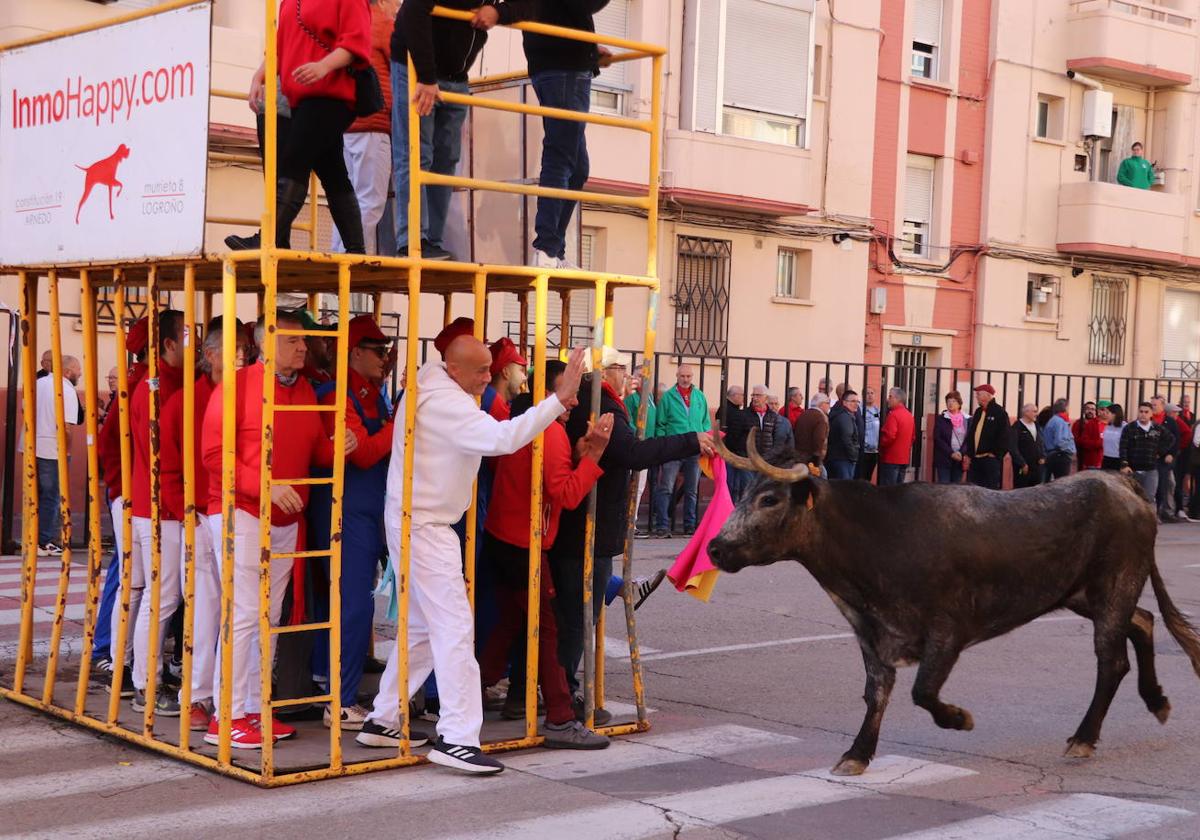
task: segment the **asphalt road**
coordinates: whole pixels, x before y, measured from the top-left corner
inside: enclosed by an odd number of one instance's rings
[[[653,731],[593,753],[539,751],[505,755],[508,770],[495,778],[465,778],[440,768],[421,767],[277,790],[261,790],[85,732],[9,703],[0,703],[0,835],[48,837],[210,837],[597,838],[920,838],[927,840],[1014,838],[1200,838],[1200,682],[1176,644],[1157,627],[1158,674],[1175,710],[1164,727],[1140,703],[1131,674],[1117,695],[1093,760],[1064,759],[1064,745],[1089,703],[1095,675],[1089,622],[1061,613],[964,653],[942,696],[972,711],[977,727],[969,733],[942,731],[908,699],[914,670],[902,670],[885,722],[877,760],[860,780],[835,779],[826,774],[856,733],[862,714],[862,664],[848,627],[802,567],[781,565],[722,576],[708,605],[662,587],[638,613]],[[1157,558],[1174,599],[1187,613],[1200,614],[1200,526],[1181,524],[1162,528]],[[682,545],[678,541],[642,541],[639,572],[661,567]],[[613,659],[607,688],[612,706],[631,701],[626,669]],[[0,661],[6,685],[12,668]]]

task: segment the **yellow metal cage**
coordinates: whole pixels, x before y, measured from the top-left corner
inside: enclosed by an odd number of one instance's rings
[[[656,262],[664,48],[536,23],[522,23],[516,29],[616,47],[618,60],[651,60],[649,115],[630,119],[443,92],[443,99],[463,105],[598,124],[645,133],[649,139],[648,184],[644,195],[628,196],[434,174],[420,170],[419,131],[409,131],[411,168],[408,214],[412,229],[419,229],[422,184],[504,192],[634,208],[646,215],[646,269],[644,275],[423,260],[415,236],[408,258],[317,253],[316,181],[312,181],[310,216],[296,227],[309,232],[310,251],[286,250],[272,246],[275,224],[276,126],[266,119],[262,219],[207,216],[208,224],[262,224],[262,250],[138,263],[0,267],[0,273],[17,275],[22,289],[20,332],[24,427],[21,633],[14,667],[0,694],[13,701],[247,782],[276,786],[422,763],[408,743],[407,703],[400,703],[405,740],[397,753],[381,760],[344,754],[340,721],[340,577],[346,389],[340,386],[334,406],[304,406],[302,410],[334,412],[334,476],[279,483],[332,485],[331,547],[325,551],[293,551],[284,557],[323,557],[331,564],[329,620],[274,628],[269,623],[270,561],[270,526],[274,416],[293,407],[275,406],[273,388],[264,388],[261,483],[259,627],[263,749],[249,756],[233,753],[230,737],[232,651],[235,387],[224,388],[220,633],[224,640],[217,710],[221,724],[218,746],[198,743],[187,722],[192,663],[196,512],[194,462],[184,457],[183,675],[178,726],[157,721],[152,700],[136,718],[119,704],[130,612],[132,515],[129,505],[113,528],[122,536],[121,584],[119,631],[113,641],[113,681],[100,692],[91,683],[91,657],[102,574],[101,493],[97,450],[99,338],[96,297],[99,286],[113,287],[122,485],[131,487],[132,444],[124,326],[129,289],[145,289],[149,330],[147,377],[157,383],[159,292],[181,293],[184,319],[183,452],[195,452],[194,401],[199,327],[215,313],[233,325],[241,301],[255,295],[267,338],[282,335],[337,337],[336,381],[346,382],[351,293],[373,293],[378,317],[384,292],[407,297],[406,369],[417,371],[421,294],[443,295],[447,322],[453,294],[473,296],[476,336],[482,339],[488,293],[533,293],[533,393],[544,393],[550,293],[562,299],[566,344],[568,303],[572,291],[594,291],[593,358],[597,369],[603,344],[612,339],[613,293],[623,288],[648,290],[643,381],[649,381],[659,292]],[[59,452],[65,451],[60,280],[80,281],[88,477],[86,507],[89,540],[80,563],[71,548],[71,504],[65,457],[59,463],[64,546],[57,581],[52,635],[44,657],[34,649],[33,630],[38,573],[35,373],[39,290],[47,287]],[[272,640],[283,634],[320,630],[330,634],[329,693],[280,701],[272,696]],[[327,760],[280,764],[272,738],[272,709],[307,703],[328,703],[331,710]],[[542,520],[531,515],[524,734],[484,744],[485,751],[537,747],[537,651]],[[406,435],[397,635],[399,683],[406,686],[413,445],[416,401],[408,398],[397,432]],[[596,496],[594,488],[589,503],[584,561],[585,691],[588,722],[604,696],[603,619],[593,628],[591,607]],[[339,298],[336,333],[286,329],[275,324],[279,294],[335,292]],[[151,573],[146,583],[151,601],[149,650],[160,650],[157,621],[161,594],[161,520],[158,452],[151,445]],[[632,596],[627,586],[623,596],[636,712],[636,721],[598,729],[606,735],[648,730]],[[61,652],[70,577],[82,574],[88,582],[79,657]],[[208,1],[175,0],[150,9],[0,47],[6,50]],[[275,0],[266,0],[266,77],[277,75]],[[533,445],[531,511],[541,510],[543,453],[540,435]],[[465,584],[474,604],[475,504],[468,513]],[[274,383],[274,340],[261,342],[264,382]],[[629,517],[622,569],[631,579],[633,515]],[[151,434],[157,434],[160,396],[152,384],[149,405]],[[237,354],[235,330],[223,330],[223,358],[230,362]],[[409,59],[409,124],[418,121],[412,101],[416,81]],[[211,161],[257,162],[257,158],[210,152]],[[276,85],[267,84],[265,114],[276,114]],[[435,7],[436,16],[469,20],[471,13]],[[592,376],[592,420],[600,403],[600,378]],[[148,668],[145,696],[154,698],[157,669]],[[643,400],[636,422],[639,436],[645,432],[647,401]],[[211,96],[245,98],[238,92],[213,89]],[[631,515],[637,500],[629,493]]]

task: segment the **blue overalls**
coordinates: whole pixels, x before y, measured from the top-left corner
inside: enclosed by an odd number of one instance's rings
[[[383,526],[389,457],[385,457],[372,466],[363,470],[346,461],[344,481],[341,578],[341,701],[343,708],[358,703],[357,696],[370,641],[373,620],[375,575],[387,550]],[[383,428],[391,414],[391,407],[382,389],[378,398],[376,418],[368,418],[357,396],[349,392],[348,401],[360,417],[368,435],[375,435]],[[320,633],[315,643],[313,654],[314,674],[328,674],[328,634]],[[328,547],[329,508],[324,509],[325,546]],[[331,390],[335,383],[325,383],[317,389],[318,399]],[[320,526],[320,513],[309,519],[311,526]],[[318,620],[327,620],[327,613]],[[316,537],[311,528],[309,536]]]

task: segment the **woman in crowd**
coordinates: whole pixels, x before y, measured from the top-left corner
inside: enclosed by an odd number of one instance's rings
[[[961,451],[965,441],[968,417],[962,412],[962,399],[958,390],[953,390],[945,395],[946,410],[936,418],[934,429],[934,448],[933,463],[936,483],[961,483],[963,471],[963,456]]]
[[[1118,404],[1113,404],[1099,409],[1101,418],[1107,420],[1103,432],[1103,452],[1102,469],[1116,471],[1120,469],[1120,441],[1122,430],[1126,424],[1122,407]]]

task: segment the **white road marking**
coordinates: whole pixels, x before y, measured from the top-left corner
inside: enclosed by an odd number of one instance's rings
[[[1008,811],[963,821],[946,826],[900,835],[890,840],[1004,840],[1015,837],[1027,840],[1077,840],[1082,837],[1093,838],[1111,838],[1137,831],[1143,831],[1192,816],[1191,812],[1182,809],[1093,794],[1076,794],[1056,798],[1047,804]]]
[[[201,768],[139,756],[129,767],[109,763],[103,766],[33,775],[7,780],[0,787],[0,807],[38,800],[46,797],[91,794],[97,793],[116,794],[126,788],[134,788],[165,781],[179,782],[209,772]],[[102,749],[108,751],[112,748],[105,744]]]
[[[57,611],[57,604],[45,606],[34,606],[33,611],[33,621],[38,622],[54,621]],[[18,607],[11,609],[0,610],[0,626],[20,624],[22,608]],[[64,619],[71,621],[82,621],[85,613],[86,604],[67,604],[64,613]]]
[[[610,699],[606,699],[603,707],[615,717],[636,717],[637,710],[635,704],[626,703],[615,701]],[[655,708],[647,706],[647,715],[659,711]]]
[[[628,659],[630,656],[630,647],[627,638],[622,637],[620,638],[605,636],[605,656],[608,658],[619,658]],[[658,649],[643,644],[639,644],[639,653],[643,659],[646,655],[660,653]]]

